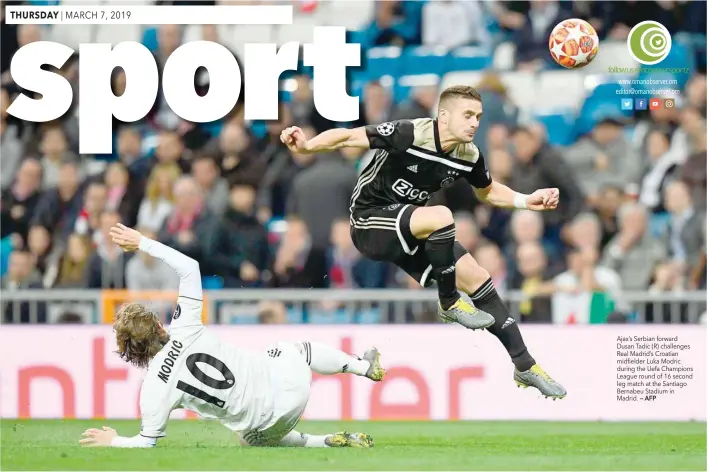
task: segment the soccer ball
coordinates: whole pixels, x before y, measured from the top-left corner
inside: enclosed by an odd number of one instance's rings
[[[598,36],[594,28],[587,22],[581,19],[568,19],[555,26],[550,35],[549,40],[549,47],[550,53],[556,63],[566,68],[577,68],[584,67],[592,61],[598,52],[599,42]]]

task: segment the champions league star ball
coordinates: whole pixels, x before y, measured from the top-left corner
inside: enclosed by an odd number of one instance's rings
[[[597,34],[593,27],[587,22],[581,19],[568,19],[555,26],[549,38],[549,47],[550,53],[556,63],[566,68],[580,68],[585,66],[591,62],[597,54],[599,45],[599,39]]]

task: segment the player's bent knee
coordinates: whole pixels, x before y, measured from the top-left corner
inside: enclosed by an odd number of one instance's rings
[[[470,254],[466,254],[457,261],[456,268],[456,278],[457,288],[463,292],[469,294],[471,294],[479,288],[484,282],[490,278],[489,272],[478,264],[474,258]]]
[[[411,231],[414,236],[421,239],[427,238],[432,233],[440,229],[454,224],[454,218],[450,209],[444,206],[423,207],[418,208],[411,214],[410,227]]]

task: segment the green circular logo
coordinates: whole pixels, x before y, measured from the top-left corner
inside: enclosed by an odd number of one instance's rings
[[[672,42],[670,32],[661,24],[654,21],[644,21],[633,27],[628,35],[627,42],[628,49],[633,59],[642,64],[649,65],[653,65],[658,63],[665,59],[671,50]]]

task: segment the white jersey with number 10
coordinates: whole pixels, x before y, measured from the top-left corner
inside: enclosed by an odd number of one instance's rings
[[[234,348],[208,333],[202,322],[202,299],[201,278],[198,264],[188,257],[158,242],[143,237],[139,249],[163,260],[176,269],[180,276],[178,304],[169,328],[170,340],[150,363],[141,389],[140,406],[142,419],[141,436],[152,438],[164,437],[169,415],[174,409],[183,408],[196,412],[203,418],[217,419],[234,432],[257,429],[268,425],[273,414],[274,400],[265,353],[255,353]]]

